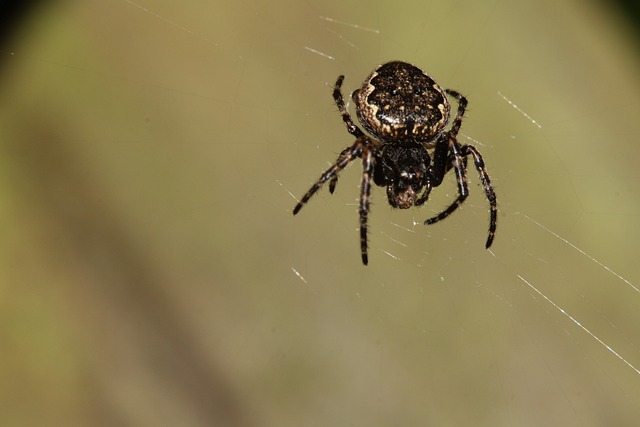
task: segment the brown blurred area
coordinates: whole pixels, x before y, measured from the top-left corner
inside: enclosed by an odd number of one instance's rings
[[[625,27],[594,4],[545,2],[522,9],[496,2],[491,9],[471,2],[407,2],[405,12],[380,2],[369,4],[223,4],[70,1],[40,7],[5,47],[0,72],[0,303],[0,411],[3,425],[90,426],[478,425],[634,425],[640,415],[640,376],[517,280],[521,273],[582,320],[634,366],[640,365],[637,292],[523,217],[521,213],[540,220],[637,284],[640,275],[636,263],[638,202],[636,162],[640,105],[637,46],[625,45]],[[346,86],[352,91],[376,63],[394,58],[411,59],[429,68],[442,84],[468,92],[471,109],[462,133],[478,139],[496,186],[502,211],[494,254],[483,251],[487,203],[475,183],[469,208],[436,228],[397,235],[399,226],[427,216],[422,212],[396,213],[387,208],[382,189],[376,189],[371,225],[372,265],[360,266],[355,214],[359,164],[345,173],[334,197],[323,191],[294,219],[289,210],[322,170],[351,141],[332,105],[329,86],[338,74],[347,74]],[[497,88],[544,125],[540,131],[495,92]],[[379,34],[321,19],[326,16],[380,30]],[[445,205],[450,188],[435,195],[431,203]],[[331,61],[304,47],[336,56]]]

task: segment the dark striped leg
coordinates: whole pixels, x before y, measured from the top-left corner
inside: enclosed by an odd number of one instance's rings
[[[475,147],[468,145],[462,147],[463,149],[463,156],[472,155],[474,159],[474,163],[480,177],[485,193],[490,205],[490,219],[489,232],[485,247],[488,249],[491,245],[493,241],[497,226],[497,198],[489,177],[482,157],[478,150]]]
[[[447,89],[444,91],[452,97],[455,98],[458,104],[458,108],[454,119],[453,120],[450,131],[454,138],[456,138],[462,124],[462,119],[464,115],[468,101],[463,95],[456,91],[451,89]]]
[[[364,137],[364,133],[356,126],[347,110],[341,91],[341,87],[345,77],[341,74],[338,78],[334,86],[333,97],[349,133],[359,138]],[[333,194],[339,177],[336,174],[331,180],[329,187],[330,194]],[[348,147],[341,155],[346,151],[351,150]]]
[[[462,124],[462,119],[465,113],[467,104],[467,99],[457,91],[450,89],[445,89],[447,94],[456,99],[458,106],[456,114],[452,122],[451,128],[448,133],[447,143],[449,155],[445,165],[445,169],[436,174],[436,180],[433,185],[438,187],[447,171],[452,167],[455,169],[458,187],[458,197],[455,202],[439,215],[426,221],[425,224],[432,224],[445,218],[459,207],[462,202],[468,197],[468,187],[466,179],[466,155],[463,151],[463,147],[457,142],[457,135]],[[436,149],[436,158],[438,149],[438,146]]]
[[[329,191],[332,195],[334,193],[338,180],[338,176],[336,173],[336,175],[332,177],[329,183]],[[348,153],[354,147],[348,147],[340,153],[339,158],[340,158]]]
[[[468,195],[468,188],[466,180],[466,168],[460,166],[464,164],[467,156],[471,155],[473,157],[475,166],[482,183],[485,193],[490,205],[490,219],[489,232],[485,247],[489,248],[492,244],[497,226],[497,199],[489,177],[482,157],[478,150],[474,147],[469,145],[460,146],[455,158],[454,167],[457,176],[459,196],[448,208],[436,216],[425,221],[425,224],[432,224],[446,218],[462,204]],[[457,142],[453,144],[457,147]]]
[[[346,126],[349,133],[358,138],[364,136],[364,134],[354,123],[350,115],[347,110],[341,91],[341,87],[344,80],[344,76],[340,75],[337,80],[334,87],[333,93],[333,97],[336,104],[341,114],[343,120]]]
[[[369,147],[365,147],[362,157],[363,167],[363,172],[361,186],[361,191],[359,207],[360,223],[360,229],[361,251],[362,261],[364,265],[368,265],[367,238],[367,223],[369,208],[371,183],[373,176],[375,161],[373,150]]]
[[[344,169],[350,162],[361,155],[363,148],[367,142],[366,137],[362,138],[358,138],[352,146],[342,152],[334,164],[324,172],[297,204],[292,212],[295,216],[308,201],[321,187],[327,181],[332,180],[330,186],[335,187],[335,179],[338,173]]]
[[[458,190],[458,197],[451,205],[439,214],[425,221],[426,225],[432,224],[442,220],[449,216],[452,213],[461,205],[468,196],[468,187],[464,168],[463,149],[455,140],[450,140],[450,145],[453,157],[453,167],[456,174]]]
[[[416,206],[419,206],[423,204],[427,201],[429,195],[432,189],[432,183],[428,180],[425,185],[425,190],[423,194],[415,203]]]

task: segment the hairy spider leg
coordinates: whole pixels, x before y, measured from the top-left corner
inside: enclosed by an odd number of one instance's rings
[[[363,264],[368,265],[367,222],[369,209],[371,184],[373,176],[378,145],[364,134],[354,123],[346,108],[341,91],[344,76],[340,75],[337,80],[334,87],[333,96],[349,133],[357,138],[354,144],[341,152],[334,164],[324,172],[297,204],[292,212],[295,216],[308,201],[321,187],[325,182],[330,181],[329,186],[330,193],[334,192],[339,173],[357,157],[362,157],[363,172],[361,184],[361,190],[359,206],[361,253]]]
[[[497,219],[497,201],[495,192],[492,185],[482,157],[478,150],[474,146],[466,145],[462,147],[463,149],[463,155],[465,159],[470,154],[473,156],[475,165],[482,183],[486,196],[490,204],[490,219],[489,232],[485,247],[488,249],[491,245],[493,241],[496,229]]]
[[[456,155],[456,151],[460,152],[460,146],[457,140],[457,135],[460,129],[467,104],[467,99],[458,92],[447,88],[445,92],[457,100],[458,106],[456,114],[449,131],[440,135],[436,143],[434,152],[432,181],[433,187],[439,186],[442,182],[446,173],[454,166],[459,166],[460,155]],[[464,158],[462,167],[466,170],[466,158]],[[450,155],[450,148],[452,153]]]
[[[349,133],[358,138],[365,136],[363,132],[356,126],[346,108],[341,90],[341,87],[344,80],[344,75],[340,75],[337,80],[334,86],[333,95],[334,100],[341,114],[343,120],[346,126]]]
[[[338,173],[357,157],[361,156],[363,147],[369,142],[369,138],[356,126],[346,108],[341,91],[341,87],[344,80],[344,75],[340,75],[335,83],[333,93],[333,97],[349,133],[356,137],[356,141],[352,146],[347,148],[340,153],[336,162],[328,169],[324,172],[318,180],[303,197],[296,206],[293,211],[294,215],[298,213],[302,207],[327,180],[330,180],[329,187],[330,194],[333,194],[338,180]]]
[[[331,179],[329,185],[329,191],[332,195],[334,193],[337,183],[338,179],[338,175],[336,173]],[[348,152],[352,149],[352,147],[348,147],[340,153],[339,158],[346,154]]]
[[[363,170],[359,208],[360,224],[361,256],[363,264],[368,265],[367,238],[367,220],[369,208],[371,182],[375,164],[375,153],[377,149],[366,136],[363,135],[349,148],[342,152],[335,163],[328,169],[324,172],[297,204],[292,212],[295,216],[308,201],[321,187],[327,180],[332,180],[351,162],[358,157],[362,157]]]
[[[451,126],[450,132],[454,138],[457,138],[457,135],[462,124],[462,119],[464,115],[468,103],[467,99],[463,95],[456,91],[451,89],[445,89],[445,92],[454,98],[455,98],[458,104],[458,108],[454,119]]]
[[[480,177],[486,196],[490,204],[490,219],[489,232],[485,247],[489,248],[493,241],[496,229],[497,219],[497,205],[496,196],[490,181],[482,156],[475,147],[468,145],[461,146],[456,139],[460,128],[467,103],[466,98],[456,91],[447,88],[446,92],[458,101],[458,110],[446,140],[439,140],[436,145],[434,156],[434,181],[433,186],[438,186],[442,181],[446,172],[453,167],[456,174],[458,189],[458,197],[451,205],[439,214],[425,221],[427,225],[435,223],[446,218],[460,206],[468,196],[468,187],[466,176],[467,156],[471,155],[474,159],[474,164]],[[447,154],[450,148],[451,154]]]
[[[433,187],[433,185],[430,180],[427,180],[425,184],[425,190],[423,194],[420,198],[416,200],[415,204],[416,206],[420,206],[426,202]]]
[[[456,210],[464,201],[468,196],[468,186],[464,169],[464,161],[462,157],[460,145],[454,140],[450,140],[449,146],[453,153],[452,162],[451,162],[456,174],[456,178],[458,190],[458,196],[454,202],[447,208],[436,216],[426,220],[424,224],[428,225],[443,220]],[[444,175],[441,174],[436,176],[438,185],[441,183]],[[451,166],[444,169],[445,171],[451,168]]]
[[[346,107],[341,90],[342,84],[344,80],[344,75],[340,75],[337,80],[334,86],[333,95],[334,101],[336,104],[349,133],[358,138],[366,136],[354,123]],[[339,177],[336,174],[331,180],[329,187],[330,194],[333,194]],[[342,152],[349,150],[348,148]]]
[[[366,137],[358,138],[352,146],[342,152],[334,164],[322,174],[319,178],[302,198],[295,207],[293,213],[295,216],[308,201],[321,187],[325,182],[336,177],[338,173],[344,169],[347,165],[362,154],[363,147],[365,146]]]
[[[458,108],[450,130],[441,136],[436,143],[434,153],[432,185],[435,187],[439,186],[442,182],[447,171],[453,167],[455,170],[458,189],[458,196],[454,202],[447,208],[436,216],[426,220],[425,224],[429,225],[444,219],[459,207],[468,195],[468,186],[466,180],[465,168],[466,164],[461,153],[461,148],[456,138],[462,123],[462,119],[467,105],[467,101],[465,97],[456,91],[448,89],[444,91],[457,100]]]
[[[368,265],[367,238],[367,220],[369,209],[371,182],[375,164],[375,154],[374,156],[375,147],[365,146],[362,156],[363,172],[361,186],[361,193],[359,206],[360,224],[360,229],[361,251],[362,261],[364,265]]]

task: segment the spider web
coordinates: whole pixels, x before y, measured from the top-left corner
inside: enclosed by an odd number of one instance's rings
[[[637,266],[639,200],[635,193],[640,176],[635,165],[639,127],[638,59],[615,17],[590,4],[571,8],[551,2],[524,4],[429,1],[395,4],[350,2],[212,4],[122,0],[117,2],[48,6],[3,53],[2,114],[4,223],[10,224],[3,253],[2,347],[9,350],[3,369],[11,374],[3,389],[12,425],[47,419],[49,425],[86,425],[87,419],[103,419],[105,425],[634,425],[640,416],[640,271]],[[409,60],[429,72],[442,86],[460,91],[470,99],[459,141],[480,149],[497,192],[500,212],[495,243],[487,252],[488,205],[474,168],[468,168],[471,194],[461,209],[436,225],[422,223],[449,204],[457,192],[453,177],[434,190],[426,207],[401,211],[389,208],[383,188],[373,187],[369,227],[369,267],[360,265],[357,204],[362,166],[357,161],[342,173],[334,195],[322,188],[294,219],[290,210],[340,151],[353,142],[331,100],[334,78],[345,73],[344,96],[355,89],[376,64],[393,59]],[[53,382],[66,384],[62,393],[51,394]],[[25,410],[24,401],[36,402],[37,411]]]

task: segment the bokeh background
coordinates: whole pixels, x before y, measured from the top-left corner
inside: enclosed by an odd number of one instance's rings
[[[421,1],[225,2],[123,0],[103,2],[41,2],[15,27],[0,51],[0,416],[4,426],[542,426],[636,426],[640,417],[640,294],[639,242],[640,69],[637,27],[610,3],[586,1]],[[396,212],[387,205],[383,189],[374,188],[370,227],[370,266],[361,265],[357,232],[358,163],[344,172],[334,196],[323,190],[295,217],[290,213],[297,199],[351,141],[331,99],[331,86],[339,74],[346,74],[345,93],[354,90],[377,64],[393,59],[407,60],[427,70],[442,86],[462,91],[471,102],[460,141],[476,145],[483,153],[500,201],[498,232],[491,252],[484,249],[488,219],[487,203],[471,169],[471,196],[461,210],[443,222],[426,228],[421,222],[446,206],[457,191],[451,178],[434,192],[427,207]]]

